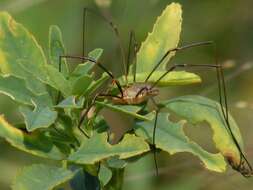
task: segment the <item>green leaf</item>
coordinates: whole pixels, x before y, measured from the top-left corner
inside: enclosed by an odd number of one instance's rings
[[[65,99],[57,105],[53,107],[58,108],[66,108],[75,109],[79,109],[83,108],[84,100],[86,99],[82,98],[81,99],[77,101],[76,97],[75,96],[71,96]]]
[[[148,116],[150,115],[143,115],[136,113],[141,110],[141,108],[140,106],[130,105],[115,105],[111,103],[107,102],[102,102],[96,101],[96,104],[109,109],[113,111],[114,111],[129,115],[135,118],[137,118],[141,120],[151,121],[150,120],[152,119]]]
[[[173,71],[169,73],[157,83],[157,86],[163,87],[167,86],[176,85],[184,85],[196,83],[200,83],[201,82],[201,78],[197,75],[196,74],[184,71]],[[158,81],[158,79],[167,71],[155,71],[151,76],[148,81],[150,83],[154,83]],[[139,82],[144,82],[148,75],[149,75],[150,71],[148,72],[146,72],[136,73],[136,81]],[[133,83],[133,75],[129,75],[128,78],[128,80],[129,84]],[[122,77],[119,79],[121,83],[125,81],[125,77]]]
[[[67,96],[71,95],[71,85],[69,81],[67,80],[66,79],[63,74],[58,71],[54,66],[50,65],[44,65],[44,67],[39,70],[33,70],[33,68],[29,68],[25,67],[25,62],[23,61],[19,61],[20,64],[22,68],[28,72],[30,76],[33,76],[47,84],[63,93],[63,95],[67,97]]]
[[[181,15],[182,15],[181,5],[177,3],[171,3],[163,12],[154,25],[153,30],[142,44],[138,53],[137,54],[137,62],[136,69],[137,73],[146,72],[150,72],[159,61],[165,54],[169,50],[177,47],[179,40],[180,36],[182,19]],[[169,54],[167,58],[165,59],[164,63],[167,63],[169,60],[175,54],[174,52]],[[165,70],[165,65],[163,65],[162,70]]]
[[[41,95],[45,95],[50,96],[47,90],[47,86],[43,83],[37,79],[37,77],[30,75],[27,71],[27,77],[25,77],[26,86],[28,89],[38,96]],[[23,67],[22,65],[21,67]]]
[[[141,138],[135,136],[131,134],[126,134],[122,140],[122,141],[115,145],[112,145],[107,142],[107,134],[106,132],[98,134],[94,134],[90,139],[84,140],[84,141],[80,148],[69,156],[68,160],[78,164],[93,164],[103,159],[105,159],[114,156],[119,156],[120,159],[124,159],[138,155],[143,153],[149,151],[149,147],[147,143]]]
[[[99,174],[98,172],[98,177],[102,185],[103,186],[104,186],[109,182],[112,177],[112,171],[108,168],[102,164],[100,166]]]
[[[49,159],[60,160],[65,158],[64,154],[53,144],[51,140],[40,133],[28,133],[18,129],[9,124],[4,118],[2,114],[0,117],[0,137],[4,138],[9,143],[16,148],[31,154],[45,158],[51,158]]]
[[[161,149],[173,155],[173,154],[181,152],[187,152],[191,153],[199,158],[204,164],[207,169],[212,170],[218,172],[224,172],[226,167],[226,163],[223,157],[220,153],[216,154],[209,153],[201,148],[199,145],[189,139],[185,134],[183,130],[183,125],[185,122],[174,123],[168,120],[168,113],[160,113],[158,116],[156,132],[155,144],[157,148]],[[138,122],[136,126],[135,125],[136,134],[146,139],[152,144],[152,139],[154,126],[154,122]]]
[[[33,99],[37,101],[42,102],[42,101],[47,105],[51,105],[52,103],[50,97],[47,93],[43,95],[37,96],[34,94],[29,90],[27,88],[24,80],[22,79],[11,76],[1,76],[0,74],[0,93],[7,95],[15,101],[23,104],[32,105],[32,104],[31,100]]]
[[[54,166],[50,166],[41,164],[35,164],[27,167],[24,167],[18,174],[12,186],[13,190],[35,190],[33,189],[40,190],[50,190],[59,185],[66,182],[75,176],[75,172],[62,168]]]
[[[49,107],[45,107],[40,105],[36,105],[33,101],[34,106],[34,110],[32,112],[29,108],[25,107],[20,107],[20,111],[23,116],[25,120],[26,128],[29,132],[31,132],[37,129],[43,128],[47,128],[53,124],[57,118],[57,113],[56,111],[52,111]]]
[[[213,131],[213,140],[215,143],[216,147],[225,157],[231,161],[233,165],[237,166],[240,162],[240,155],[236,146],[230,134],[227,129],[223,116],[221,112],[220,104],[215,101],[199,96],[183,96],[164,102],[165,106],[174,112],[178,115],[181,116],[191,123],[195,125],[204,121],[208,123]],[[231,115],[229,115],[230,126],[234,135],[243,151],[243,141],[241,136],[240,131],[235,121]]]
[[[88,62],[82,64],[78,64],[74,71],[70,74],[73,76],[78,76],[87,75],[90,71],[95,65],[94,63],[88,61]],[[103,52],[103,49],[98,48],[96,49],[95,49],[88,54],[88,56],[92,58],[97,61],[101,56]]]
[[[49,58],[52,65],[57,69],[59,69],[59,57],[63,55],[65,55],[65,48],[63,44],[62,35],[61,31],[59,27],[55,25],[51,25],[49,31]],[[61,66],[61,71],[65,77],[66,76],[67,76],[69,72],[67,63],[65,59],[62,59]]]
[[[40,70],[46,63],[46,59],[43,53],[42,49],[38,44],[35,39],[22,25],[15,22],[10,15],[6,12],[0,12],[0,69],[3,74],[7,74],[21,78],[25,79],[27,86],[32,92],[38,95],[46,93],[46,89],[45,85],[38,81],[35,77],[30,75],[27,71],[23,69],[19,63],[21,60],[25,63],[23,67],[35,70]]]
[[[29,90],[26,87],[26,85],[23,79],[18,78],[10,76],[5,76],[7,77],[0,76],[0,92],[8,96],[14,100],[21,103],[25,104],[32,105],[31,100],[33,97],[34,99],[34,94]]]

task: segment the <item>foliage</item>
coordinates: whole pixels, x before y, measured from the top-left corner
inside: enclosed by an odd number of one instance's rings
[[[131,160],[136,160],[151,151],[154,122],[154,112],[143,105],[115,105],[103,99],[95,101],[95,108],[92,114],[86,119],[81,127],[89,135],[89,139],[77,128],[80,116],[90,103],[96,92],[103,87],[109,76],[105,73],[96,80],[92,71],[94,64],[90,62],[81,63],[71,72],[67,64],[67,60],[63,59],[60,73],[58,62],[59,56],[66,52],[63,43],[60,29],[56,26],[51,26],[49,32],[49,62],[47,60],[44,52],[33,36],[22,25],[18,23],[7,12],[0,12],[0,92],[12,98],[20,107],[19,112],[24,116],[22,125],[11,124],[5,120],[4,116],[0,116],[0,136],[17,148],[28,153],[41,157],[58,161],[62,166],[35,165],[24,168],[17,176],[13,185],[13,189],[31,189],[35,186],[39,189],[52,189],[63,183],[70,181],[72,189],[79,189],[85,187],[108,189],[121,189],[124,169]],[[204,164],[207,169],[218,172],[224,172],[226,167],[225,158],[232,160],[233,165],[238,165],[240,161],[240,156],[234,143],[228,133],[220,112],[219,104],[209,99],[197,96],[185,96],[162,102],[161,106],[166,109],[158,115],[155,147],[169,153],[188,152],[198,157]],[[157,20],[152,31],[142,44],[137,56],[137,80],[142,81],[166,51],[167,49],[176,48],[179,42],[182,20],[181,16],[182,12],[180,4],[173,3],[168,6]],[[203,121],[207,121],[214,132],[213,138],[219,153],[209,153],[185,134],[183,130],[186,121],[172,122],[169,117],[172,112],[186,119],[189,123],[196,124]],[[130,134],[126,133],[120,142],[112,146],[108,141],[108,126],[103,117],[98,114],[104,107],[132,117],[134,121],[134,127]],[[200,77],[195,74],[182,71],[173,71],[159,82],[159,86],[182,85],[196,83],[201,81]],[[240,132],[234,120],[230,117],[233,131],[242,148],[242,141]],[[150,79],[150,83],[155,82],[166,70],[163,65]],[[89,53],[94,60],[98,60],[102,54],[103,49],[96,49]],[[171,53],[164,63],[166,63],[176,53]],[[81,178],[85,180],[77,180]]]

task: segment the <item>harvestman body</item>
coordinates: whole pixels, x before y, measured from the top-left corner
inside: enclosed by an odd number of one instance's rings
[[[234,169],[240,172],[243,176],[247,177],[252,175],[252,168],[250,164],[243,153],[240,146],[233,133],[230,127],[228,109],[226,91],[223,70],[222,66],[218,64],[217,57],[216,55],[215,65],[207,64],[175,64],[170,67],[155,83],[151,84],[148,83],[148,80],[158,67],[163,63],[166,58],[171,52],[175,52],[187,49],[194,47],[210,45],[214,46],[215,51],[216,53],[216,47],[214,42],[210,41],[195,43],[186,46],[178,47],[168,50],[156,65],[147,77],[144,82],[136,82],[136,62],[137,44],[135,38],[134,32],[131,30],[130,37],[127,61],[127,64],[126,61],[124,50],[119,34],[117,27],[109,20],[103,16],[93,12],[93,11],[88,9],[84,9],[83,20],[83,56],[76,56],[66,55],[60,56],[59,71],[61,70],[61,62],[62,58],[66,58],[77,59],[84,61],[90,61],[96,65],[108,74],[116,85],[120,93],[116,95],[99,93],[94,97],[91,104],[81,116],[78,127],[83,134],[89,138],[89,137],[82,128],[82,124],[88,113],[90,109],[95,103],[98,98],[104,98],[111,99],[112,102],[116,104],[125,104],[132,105],[145,104],[149,99],[155,104],[157,108],[155,117],[153,137],[153,144],[155,147],[155,132],[157,124],[157,118],[159,110],[154,98],[156,96],[159,94],[159,89],[156,87],[160,80],[164,78],[167,74],[174,70],[178,68],[194,67],[205,68],[212,68],[216,69],[217,75],[219,94],[219,100],[223,117],[225,121],[227,129],[237,148],[240,154],[240,164],[237,166],[230,163]],[[85,20],[87,11],[91,12],[101,18],[110,25],[117,37],[121,51],[123,65],[124,65],[126,81],[127,83],[127,77],[129,68],[130,58],[130,50],[134,41],[134,53],[135,63],[133,68],[134,74],[134,83],[130,85],[128,84],[122,87],[118,80],[114,77],[112,73],[105,68],[101,63],[88,56],[84,56],[85,42]],[[156,167],[157,171],[158,171],[156,160],[156,151],[154,151],[154,155]]]

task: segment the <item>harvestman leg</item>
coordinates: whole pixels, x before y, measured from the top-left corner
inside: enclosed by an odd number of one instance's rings
[[[153,129],[152,144],[154,147],[153,153],[155,165],[156,173],[157,177],[158,175],[158,167],[156,151],[155,140],[156,136],[155,133],[156,135],[157,122],[159,111],[160,110],[158,105],[153,97],[150,98],[151,101],[155,106],[156,107],[155,112],[156,112],[155,116],[155,120]],[[149,88],[145,87],[144,87],[140,90],[139,90],[135,97],[136,98],[140,95],[142,91],[147,90],[148,92]]]
[[[156,102],[152,96],[151,100],[156,107],[155,116],[155,118],[153,130],[152,143],[154,147],[153,154],[155,165],[156,174],[158,177],[159,173],[158,170],[157,155],[156,147],[155,142],[155,137],[156,139],[155,133],[156,135],[157,122],[159,111],[159,107],[157,103]]]
[[[136,57],[138,46],[138,44],[136,40],[135,32],[132,29],[130,32],[129,44],[128,49],[127,64],[127,72],[126,74],[128,77],[130,64],[131,52],[131,47],[134,46],[134,50],[133,65],[133,71],[134,75],[133,82],[136,82]]]
[[[210,65],[204,64],[206,65],[194,64],[187,64],[175,65],[173,66],[166,72],[153,84],[152,88],[156,86],[160,80],[173,70],[179,67],[212,67],[216,68],[219,91],[220,103],[222,113],[226,123],[226,126],[240,154],[240,162],[239,166],[233,166],[233,168],[241,172],[242,174],[243,175],[247,177],[248,173],[247,175],[248,170],[246,169],[244,165],[244,161],[245,161],[250,171],[251,172],[252,172],[252,168],[250,164],[243,153],[240,146],[233,133],[230,127],[230,125],[228,117],[228,109],[226,92],[224,75],[222,66],[218,64],[217,58],[217,54],[216,54],[215,55],[215,65]],[[158,67],[171,52],[187,49],[193,47],[207,45],[213,45],[214,47],[215,53],[216,53],[216,45],[211,41],[207,41],[209,42],[202,42],[188,45],[172,49],[167,51],[166,53],[158,63],[153,69],[146,79],[145,82],[149,81],[148,80],[154,72]],[[224,110],[223,103],[222,94],[224,95],[225,111]]]
[[[204,42],[200,42],[187,45],[180,47],[178,47],[168,50],[160,60],[154,67],[150,73],[145,80],[146,83],[148,80],[155,71],[163,62],[166,58],[171,52],[175,52],[184,50],[195,47],[211,45],[214,47],[215,55],[215,65],[218,65],[217,54],[216,48],[216,44],[212,41],[208,41]],[[225,85],[224,76],[222,68],[218,68],[217,66],[217,76],[219,91],[220,102],[222,111],[226,120],[228,120],[228,111],[227,98]],[[225,112],[223,106],[222,93],[222,89],[224,94]],[[222,88],[223,86],[223,90]]]
[[[228,113],[227,109],[225,114],[225,112],[220,99],[220,103],[223,117],[224,117],[226,123],[226,127],[227,127],[230,134],[240,154],[240,163],[238,167],[235,167],[233,168],[239,171],[242,170],[246,170],[243,165],[245,163],[242,163],[245,161],[250,170],[251,171],[252,171],[252,167],[243,153],[239,144],[231,129],[228,117]],[[178,64],[174,65],[167,71],[153,84],[151,88],[153,88],[157,85],[159,81],[169,73],[177,68],[193,67],[206,68],[216,68],[217,72],[221,72],[219,73],[224,72],[221,70],[223,70],[221,65],[217,65],[197,64]],[[218,80],[221,78],[224,78],[223,75],[224,74],[220,74],[218,73],[217,76]],[[221,85],[220,83],[219,90],[220,92],[221,90]],[[241,173],[245,176],[248,177],[247,174]],[[222,80],[223,87],[224,89],[224,83],[223,85],[224,80]],[[227,108],[226,106],[225,110]],[[222,77],[220,76],[221,75],[222,75]],[[219,79],[218,77],[219,75]],[[243,160],[244,158],[244,161]]]
[[[84,8],[83,11],[83,25],[82,40],[82,56],[86,55],[86,27],[87,29],[86,24],[86,20],[87,12],[87,8]]]
[[[133,82],[136,82],[136,62],[137,64],[136,56],[138,49],[138,44],[136,40],[135,32],[132,29],[130,32],[130,37],[128,50],[127,63],[127,76],[129,72],[130,60],[131,52],[132,42],[134,45],[134,54],[133,71],[133,76],[134,74]],[[158,171],[158,167],[156,151],[155,142],[155,133],[157,125],[157,120],[159,112],[159,108],[158,105],[154,99],[155,98],[151,98],[152,103],[155,105],[156,109],[155,119],[153,131],[152,143],[154,147],[153,153],[155,165],[156,174],[158,177],[159,172]],[[148,90],[148,88],[146,87],[144,87],[137,93],[135,97],[137,98],[140,93],[144,90]]]
[[[77,56],[67,55],[64,55],[60,56],[60,61],[62,58],[77,59],[84,61],[89,61],[94,64],[98,66],[100,68],[105,72],[107,73],[110,78],[114,81],[121,94],[122,97],[123,95],[123,91],[121,86],[119,82],[113,75],[110,71],[99,62],[90,57],[86,56]]]
[[[93,10],[86,8],[84,8],[83,13],[83,49],[82,53],[84,58],[86,45],[85,43],[86,23],[86,18],[87,12],[93,13],[95,15],[101,18],[107,23],[108,23],[111,28],[113,29],[114,33],[115,34],[120,48],[122,59],[122,61],[124,68],[126,79],[127,82],[127,70],[125,53],[122,41],[121,40],[119,32],[117,26],[110,20],[104,16],[93,11]],[[87,109],[83,116],[82,115],[79,124],[80,128],[82,124],[82,123],[92,106],[89,106],[91,107]],[[113,79],[113,80],[116,84],[121,93],[121,97],[123,97],[123,92],[120,83],[115,80],[114,81],[114,76]],[[94,102],[90,105],[95,104],[95,97],[93,101]],[[100,165],[100,161],[99,164],[98,170],[99,172]],[[109,75],[111,76],[110,73]],[[106,96],[108,95],[103,95]],[[108,96],[110,96],[109,94]]]

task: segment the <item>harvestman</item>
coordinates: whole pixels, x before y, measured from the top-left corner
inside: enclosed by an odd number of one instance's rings
[[[239,171],[242,175],[246,177],[251,176],[253,170],[250,164],[243,153],[241,148],[237,140],[230,127],[228,109],[226,90],[223,70],[222,65],[218,64],[217,57],[216,53],[215,53],[215,65],[211,64],[175,64],[170,67],[157,81],[152,84],[148,83],[148,81],[152,75],[163,62],[167,57],[170,53],[188,49],[193,47],[213,45],[215,51],[216,52],[216,45],[213,41],[209,41],[196,43],[174,48],[167,51],[157,64],[156,64],[147,77],[144,82],[136,82],[136,60],[137,46],[135,35],[133,31],[130,32],[130,36],[127,60],[125,54],[122,42],[120,38],[119,32],[117,26],[111,21],[102,15],[98,14],[91,10],[85,8],[83,14],[83,55],[81,56],[63,55],[59,57],[59,71],[61,71],[61,60],[64,58],[74,59],[78,59],[84,61],[89,61],[96,65],[108,74],[108,75],[116,85],[120,93],[116,95],[99,93],[94,97],[91,104],[81,116],[78,126],[80,130],[85,136],[90,138],[82,128],[82,124],[92,106],[93,106],[98,98],[104,98],[111,99],[112,102],[116,104],[123,104],[132,105],[145,104],[149,99],[154,103],[156,107],[156,111],[153,132],[153,138],[152,143],[155,148],[155,133],[157,125],[157,119],[159,111],[158,105],[153,98],[159,94],[159,90],[157,87],[159,81],[163,79],[167,74],[174,70],[178,68],[187,68],[191,67],[208,68],[212,68],[216,69],[219,93],[219,101],[222,113],[222,117],[224,118],[226,124],[226,128],[231,136],[240,154],[240,163],[238,166],[232,165],[233,169]],[[125,74],[126,84],[122,86],[118,80],[114,77],[112,73],[103,66],[100,62],[95,60],[91,57],[85,56],[85,38],[86,20],[86,16],[88,11],[98,16],[107,23],[109,24],[116,36],[120,47]],[[133,74],[134,72],[133,80],[133,84],[128,84],[127,78],[129,71],[131,48],[134,44],[134,55]],[[158,171],[157,163],[156,158],[156,151],[154,151],[154,157],[155,161],[156,171]]]

